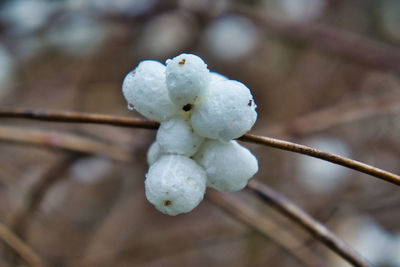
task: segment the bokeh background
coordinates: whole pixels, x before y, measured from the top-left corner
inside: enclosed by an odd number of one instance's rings
[[[259,119],[251,132],[305,144],[358,160],[395,173],[400,173],[400,2],[396,0],[237,0],[114,0],[2,0],[0,6],[0,108],[30,108],[46,110],[68,110],[124,116],[141,116],[128,109],[121,93],[121,84],[125,75],[144,59],[164,61],[183,52],[194,53],[202,57],[210,69],[246,84],[253,92],[258,108]],[[159,213],[145,200],[143,182],[147,167],[145,154],[155,135],[155,131],[114,127],[0,119],[0,221],[20,237],[40,256],[47,266],[348,266],[345,262],[246,190],[237,193],[216,195],[210,190],[199,207],[189,214],[171,217]],[[307,157],[270,148],[246,144],[259,159],[260,169],[255,178],[282,193],[350,244],[376,266],[400,266],[400,191],[396,186],[363,174]],[[0,248],[0,266],[28,266],[2,241]]]

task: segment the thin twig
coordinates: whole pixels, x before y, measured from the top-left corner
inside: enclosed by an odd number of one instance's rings
[[[111,115],[93,114],[67,111],[57,112],[52,112],[45,110],[16,109],[4,109],[0,111],[0,117],[17,118],[21,118],[45,121],[59,122],[82,123],[91,123],[109,125],[124,127],[131,127],[149,129],[157,129],[159,125],[157,122],[152,121],[138,118],[110,116]]]
[[[157,129],[159,125],[157,122],[136,118],[121,117],[106,115],[81,113],[77,112],[43,111],[19,109],[0,109],[0,117],[9,118],[21,118],[46,121],[61,122],[91,123],[96,124],[104,124],[125,127],[132,127],[148,129]],[[400,185],[400,176],[396,174],[374,167],[364,163],[313,148],[279,139],[249,134],[246,134],[238,140],[254,143],[302,154],[322,159],[346,167],[362,172],[397,185]]]
[[[323,225],[311,217],[305,212],[290,201],[284,196],[265,185],[253,179],[248,184],[248,188],[257,194],[258,196],[280,212],[298,224],[332,250],[340,255],[354,266],[365,266],[363,267],[372,266],[364,258],[331,232]]]
[[[239,138],[239,140],[268,146],[280,149],[294,152],[310,156],[328,161],[345,167],[359,171],[395,184],[400,186],[400,176],[386,171],[361,162],[337,155],[306,146],[274,138],[249,134],[245,134],[245,135]]]
[[[264,236],[270,239],[281,247],[303,264],[307,266],[322,266],[320,261],[308,250],[298,250],[302,246],[302,242],[291,234],[279,227],[279,225],[264,214],[258,212],[248,205],[239,200],[238,198],[230,194],[226,194],[211,190],[207,192],[206,198],[210,201],[249,226]]]
[[[389,69],[400,71],[400,50],[395,47],[349,32],[318,24],[312,23],[291,22],[280,19],[273,18],[265,16],[264,12],[253,8],[247,8],[241,5],[232,9],[233,12],[245,15],[264,28],[288,39],[305,43],[310,45],[339,55],[376,68]]]
[[[30,247],[25,243],[15,234],[8,229],[4,224],[0,223],[0,239],[1,239],[10,247],[15,250],[26,263],[33,267],[41,267],[45,266],[43,261],[39,255]]]

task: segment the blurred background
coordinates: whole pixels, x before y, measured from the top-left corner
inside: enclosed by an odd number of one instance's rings
[[[210,69],[245,84],[251,89],[258,107],[258,120],[252,133],[285,139],[349,157],[398,174],[400,170],[400,0],[236,0],[114,0],[1,0],[0,5],[0,104],[2,108],[32,108],[46,110],[65,110],[138,117],[138,113],[129,110],[121,93],[123,77],[143,59],[165,60],[184,52],[193,53],[202,57]],[[246,190],[230,194],[217,194],[209,190],[204,201],[190,214],[169,217],[158,212],[145,200],[143,182],[147,167],[145,154],[155,135],[155,131],[104,126],[69,124],[2,119],[0,125],[0,221],[29,245],[48,266],[348,266],[345,262]],[[260,169],[255,178],[282,193],[350,244],[376,266],[400,266],[400,191],[396,186],[361,173],[308,157],[261,146],[246,144],[259,159]],[[30,266],[1,241],[0,248],[0,266]]]

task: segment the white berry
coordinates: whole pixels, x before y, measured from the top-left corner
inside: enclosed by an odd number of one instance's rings
[[[248,88],[240,82],[229,80],[224,81],[222,80],[210,84],[210,91],[206,98],[200,103],[196,107],[193,111],[191,118],[191,122],[194,129],[199,135],[213,139],[218,139],[225,142],[239,137],[251,129],[257,118],[256,105]]]
[[[153,164],[146,175],[145,188],[146,197],[160,212],[170,215],[176,215],[189,212],[195,208],[202,201],[206,187],[206,175],[204,170],[195,162],[188,157],[177,155],[164,155]]]
[[[145,184],[145,190],[146,198],[161,212],[172,216],[192,211],[202,200],[207,186],[223,192],[230,192],[237,191],[245,187],[248,181],[258,170],[258,161],[250,151],[232,140],[241,136],[252,128],[257,118],[256,106],[249,88],[237,81],[233,81],[222,75],[208,70],[207,66],[200,57],[189,54],[182,54],[172,59],[166,61],[166,66],[156,61],[148,60],[141,62],[136,69],[126,76],[123,83],[122,90],[130,109],[134,108],[147,118],[161,122],[156,136],[156,140],[150,147],[147,153],[147,162],[150,167],[146,175]]]
[[[206,95],[208,86],[210,81],[209,71],[207,66],[201,58],[195,55],[189,54],[182,54],[172,59],[167,60],[166,77],[167,87],[171,101],[181,108],[187,107],[197,103]]]
[[[172,153],[184,155],[189,157],[195,154],[200,146],[204,139],[204,138],[195,133],[188,120],[180,117],[176,117],[169,120],[162,122],[158,131],[156,137],[157,142],[162,150],[167,153]]]
[[[158,121],[163,121],[179,113],[180,111],[178,107],[171,102],[168,95],[168,91],[166,85],[165,71],[166,67],[157,61],[147,60],[141,62],[135,70],[129,73],[124,79],[122,89],[124,96],[130,106],[132,106],[140,113],[147,118]]]
[[[240,145],[235,141],[230,141],[229,144],[214,140],[206,140],[194,158],[205,170],[207,174],[207,185],[222,192],[231,192],[240,190],[246,186],[248,181],[258,170],[258,162],[254,155],[247,149]]]
[[[214,82],[220,81],[224,81],[229,79],[227,77],[216,72],[210,72],[210,84]]]
[[[157,142],[153,142],[149,148],[147,154],[147,162],[150,167],[162,154],[162,151],[160,146]]]

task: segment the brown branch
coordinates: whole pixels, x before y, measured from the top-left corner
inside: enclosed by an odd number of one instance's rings
[[[9,141],[34,145],[43,145],[77,152],[107,156],[115,160],[124,161],[128,161],[133,158],[130,153],[111,144],[109,144],[80,135],[65,132],[44,130],[38,129],[33,129],[25,127],[7,126],[0,126],[0,140]]]
[[[250,18],[257,24],[264,28],[288,39],[301,42],[322,49],[376,68],[389,69],[400,71],[400,50],[395,47],[352,33],[336,29],[331,27],[313,23],[290,22],[281,19],[277,19],[265,16],[264,12],[242,6],[234,8],[232,11],[246,16]]]
[[[31,266],[36,267],[41,267],[45,266],[43,261],[37,253],[20,239],[19,237],[9,230],[6,226],[1,223],[0,224],[0,239],[2,239],[6,244],[17,252],[24,260],[27,263]]]
[[[245,134],[245,135],[239,138],[239,140],[268,146],[280,149],[294,152],[310,156],[328,161],[342,166],[362,172],[389,182],[400,186],[400,176],[375,167],[369,165],[364,163],[334,154],[326,152],[313,148],[307,146],[294,143],[274,138],[249,134]]]
[[[83,123],[91,123],[109,125],[124,127],[131,127],[149,129],[157,129],[159,125],[157,122],[152,121],[138,118],[126,117],[119,117],[107,115],[97,114],[92,114],[77,112],[66,111],[60,112],[52,112],[45,110],[14,109],[4,109],[0,111],[0,117],[11,118],[21,118],[45,121],[58,122]]]
[[[136,118],[121,117],[106,115],[81,113],[77,112],[59,112],[41,111],[18,109],[14,109],[4,110],[0,109],[0,117],[7,118],[21,118],[46,121],[61,122],[91,123],[96,124],[104,124],[125,127],[132,127],[148,129],[157,129],[159,125],[157,122]],[[400,186],[400,176],[366,164],[334,154],[326,152],[313,148],[279,139],[249,134],[244,134],[239,140],[263,145],[289,151],[306,155],[322,159],[339,165],[359,171],[392,183]]]
[[[293,221],[304,228],[308,232],[313,235],[313,236],[354,266],[365,266],[363,267],[372,266],[364,258],[331,232],[323,225],[314,219],[284,196],[265,185],[253,179],[249,181],[248,186],[249,189],[254,192],[262,199],[268,203],[273,207]]]

